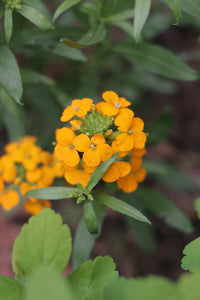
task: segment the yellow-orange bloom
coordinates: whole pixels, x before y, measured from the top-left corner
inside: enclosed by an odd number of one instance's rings
[[[35,199],[33,197],[33,200],[26,201],[24,204],[24,209],[30,214],[35,215],[37,216],[39,212],[43,210],[43,209],[47,207],[51,207],[51,202],[47,200]]]
[[[17,191],[13,190],[9,190],[1,194],[0,195],[0,203],[2,207],[5,211],[10,211],[13,207],[17,206],[20,200],[19,193],[18,195]]]
[[[56,132],[56,140],[58,143],[55,147],[54,151],[57,158],[57,159],[62,161],[69,167],[74,167],[79,164],[80,159],[79,155],[76,149],[74,149],[73,143],[74,137],[75,139],[75,134],[72,129],[66,128],[68,127],[64,127],[60,129],[57,129]]]
[[[85,170],[79,167],[71,170],[65,170],[64,176],[67,182],[73,185],[80,183],[83,187],[87,187],[86,186],[89,180],[90,176],[90,174],[85,171]]]
[[[124,161],[115,161],[108,169],[104,175],[103,175],[102,179],[106,182],[112,182],[116,181],[121,177],[123,177],[129,174],[131,170],[131,167],[129,163]]]
[[[103,161],[105,161],[109,159],[112,155],[113,154],[112,149],[109,145],[105,143],[105,139],[103,135],[99,134],[95,134],[91,139],[85,134],[80,134],[80,135],[76,137],[73,141],[74,146],[79,152],[83,152],[83,160],[86,165],[90,167],[96,167]]]
[[[70,120],[73,116],[82,117],[84,117],[87,113],[89,111],[93,108],[92,107],[93,100],[89,98],[83,98],[82,100],[80,99],[76,99],[72,101],[72,105],[71,106],[67,106],[67,108],[65,108],[62,114],[61,120],[62,122],[66,122]]]
[[[132,104],[123,97],[119,97],[116,92],[111,91],[107,91],[102,94],[102,98],[106,101],[104,102],[99,102],[101,103],[97,106],[99,110],[102,111],[103,115],[110,116],[115,116],[122,110]]]

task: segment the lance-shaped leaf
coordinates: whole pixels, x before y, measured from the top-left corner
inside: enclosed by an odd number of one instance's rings
[[[93,207],[93,203],[90,201],[85,201],[84,204],[84,219],[86,226],[88,230],[91,234],[95,234],[98,233],[98,226],[97,217],[95,211]]]
[[[146,21],[148,17],[151,5],[151,0],[136,0],[135,3],[134,19],[133,28],[133,35],[137,43],[139,41],[141,36],[141,32]]]
[[[102,163],[92,174],[90,178],[86,188],[90,191],[93,189],[100,180],[111,164],[115,161],[118,156],[118,153],[115,153],[110,159]]]
[[[86,47],[97,43],[103,40],[105,38],[107,31],[106,29],[101,23],[98,28],[94,30],[92,30],[87,33],[77,42],[72,41],[68,39],[61,39],[62,42],[69,47],[79,49],[85,48]]]
[[[116,211],[121,213],[145,223],[151,224],[151,222],[138,210],[132,206],[123,201],[120,200],[113,196],[109,196],[109,195],[98,192],[99,193],[95,193],[95,199],[103,204]]]
[[[177,23],[176,23],[177,25],[180,21],[182,16],[180,5],[178,0],[165,0],[167,4],[172,11],[175,17]]]
[[[12,34],[13,28],[13,24],[12,9],[8,8],[5,9],[4,25],[5,33],[5,37],[8,44],[9,42]]]
[[[19,5],[22,7],[16,11],[19,13],[31,22],[43,30],[50,30],[54,29],[53,25],[50,22],[46,17],[34,8],[27,5]]]
[[[55,22],[56,19],[64,12],[73,6],[77,4],[83,0],[67,0],[63,2],[58,6],[58,7],[55,12],[53,16],[53,21]]]
[[[40,199],[53,200],[57,200],[69,198],[72,198],[73,193],[77,190],[77,188],[59,187],[46,187],[48,188],[44,188],[32,190],[27,192],[25,196],[38,198]]]
[[[57,214],[52,210],[48,208],[40,212],[36,218],[36,216],[30,217],[28,224],[23,226],[20,234],[15,241],[12,256],[12,262],[13,270],[17,277],[22,277],[31,274],[36,267],[40,265],[48,265],[53,267],[56,271],[61,272],[64,270],[68,262],[71,251],[71,236],[70,231],[67,225],[63,225],[62,222],[61,215]]]
[[[20,103],[20,102],[22,95],[23,90],[21,77],[20,74],[18,65],[14,55],[13,54],[9,48],[5,45],[1,45],[0,48],[0,82],[14,100],[18,103]]]
[[[33,71],[29,69],[21,69],[21,74],[23,82],[23,83],[28,84],[36,84],[41,83],[48,86],[52,86],[55,85],[55,81],[49,77],[40,73]]]
[[[129,41],[125,41],[119,44],[113,49],[116,51],[124,55],[126,55],[129,60],[141,66],[145,69],[151,72],[156,73],[165,77],[174,79],[179,80],[191,81],[199,79],[199,73],[192,69],[186,64],[176,55],[162,47],[156,45],[144,43],[135,44]]]
[[[23,298],[23,292],[22,288],[19,284],[18,282],[13,279],[6,276],[0,276],[0,299],[5,300],[22,300]]]

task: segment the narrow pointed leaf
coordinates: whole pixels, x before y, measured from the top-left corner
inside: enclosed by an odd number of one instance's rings
[[[121,213],[145,223],[151,224],[151,223],[142,213],[132,206],[120,200],[113,196],[110,196],[106,194],[100,193],[96,193],[96,199],[105,205],[114,210]]]
[[[93,205],[91,201],[86,201],[84,204],[84,219],[86,226],[88,230],[91,234],[95,234],[98,233],[98,228],[97,217],[93,207]]]
[[[86,188],[90,191],[93,189],[100,180],[111,164],[115,161],[118,156],[118,153],[115,153],[110,159],[102,163],[92,174],[90,178]]]
[[[0,82],[7,91],[12,98],[18,103],[22,103],[20,102],[22,95],[23,90],[21,76],[20,74],[18,65],[15,57],[9,48],[5,45],[1,45],[0,48]]]
[[[165,0],[167,4],[172,11],[173,13],[177,23],[176,22],[176,26],[180,21],[182,16],[180,5],[178,0]]]
[[[26,193],[26,196],[31,197],[33,197],[41,199],[54,200],[58,200],[62,199],[71,198],[73,193],[77,190],[77,188],[59,187],[46,187],[48,188],[44,188],[32,190]]]
[[[133,35],[137,43],[138,41],[139,43],[141,36],[141,32],[146,21],[148,17],[150,10],[151,4],[151,0],[135,0],[135,5],[134,18],[133,31]]]
[[[12,263],[13,269],[17,277],[22,277],[31,274],[35,268],[41,265],[51,266],[58,272],[62,272],[65,268],[68,262],[71,252],[71,236],[70,231],[68,226],[62,223],[61,215],[55,213],[52,209],[47,208],[40,212],[39,212],[38,216],[32,216],[29,220],[28,224],[25,224],[22,228],[21,232],[15,241],[12,256]]]
[[[47,18],[34,8],[26,5],[21,5],[21,8],[16,11],[19,13],[31,22],[43,30],[51,30],[55,28],[53,26]]]
[[[162,47],[156,45],[145,43],[134,44],[134,43],[129,41],[125,41],[119,44],[113,49],[117,52],[121,53],[127,57],[131,62],[138,64],[150,72],[156,73],[160,75],[164,76],[168,78],[179,80],[191,81],[199,79],[200,76],[199,73],[192,69],[186,64],[176,55]]]
[[[41,83],[48,86],[52,86],[55,85],[55,81],[49,77],[43,74],[33,71],[29,69],[21,69],[21,74],[23,82],[23,83],[30,84],[36,84]]]
[[[5,13],[4,21],[5,33],[6,42],[9,43],[12,33],[13,29],[13,23],[12,10],[10,8],[6,8]]]
[[[83,0],[67,0],[63,2],[58,6],[58,7],[55,12],[53,16],[53,21],[55,22],[56,19],[64,12],[73,6],[77,4]]]
[[[108,23],[114,24],[120,22],[124,21],[128,19],[133,18],[134,11],[133,9],[129,9],[118,13],[112,14],[105,17],[105,21]]]
[[[103,25],[100,25],[96,30],[92,30],[87,33],[77,42],[72,41],[68,39],[62,39],[61,41],[66,45],[69,47],[79,49],[85,48],[86,47],[97,43],[101,41],[105,38],[107,31]]]

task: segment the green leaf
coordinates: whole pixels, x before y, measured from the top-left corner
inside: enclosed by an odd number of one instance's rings
[[[4,45],[0,45],[0,74],[1,74],[0,78],[0,82],[10,95],[16,102],[20,104],[20,102],[22,95],[23,90],[21,77],[20,74],[17,62],[14,55],[8,47]]]
[[[141,202],[142,200],[142,205],[148,210],[156,215],[156,216],[164,218],[165,222],[169,225],[177,229],[186,233],[190,233],[193,232],[193,228],[191,223],[189,220],[183,213],[176,205],[176,204],[162,194],[151,189],[146,187],[142,187],[144,188],[139,188],[135,193],[137,198],[138,196]]]
[[[72,300],[74,299],[70,288],[66,281],[50,266],[39,266],[30,276],[27,281],[26,288],[27,286],[26,300],[53,300],[57,299],[62,300]],[[11,299],[15,300],[15,298]]]
[[[170,132],[172,128],[173,122],[173,118],[171,110],[167,109],[164,112],[159,115],[156,119],[151,122],[147,129],[149,136],[147,140],[147,144],[151,146],[159,143],[166,139],[169,135]]]
[[[133,31],[133,35],[135,39],[136,42],[139,42],[141,37],[141,32],[146,21],[148,17],[150,10],[151,4],[151,0],[135,0],[135,7],[134,16]]]
[[[98,233],[98,227],[97,218],[94,210],[93,205],[91,201],[85,201],[84,204],[84,219],[86,226],[88,230],[91,234],[95,234]]]
[[[105,38],[107,31],[103,25],[101,23],[98,28],[94,30],[94,29],[85,34],[78,42],[76,42],[66,39],[62,39],[61,41],[66,45],[69,47],[77,49],[81,49],[100,42]]]
[[[176,26],[180,21],[182,16],[181,11],[180,5],[179,4],[179,0],[165,0],[167,4],[172,11],[175,17],[177,24],[176,22]]]
[[[195,204],[193,205],[195,205],[195,209],[197,213],[198,218],[200,219],[200,197],[199,197],[195,200]]]
[[[190,270],[188,271],[195,272],[200,271],[200,237],[191,242],[184,248],[183,253],[185,255],[182,259],[182,263],[181,267],[185,270]]]
[[[116,24],[117,26],[118,22],[121,22],[131,18],[133,18],[134,11],[133,9],[129,9],[121,12],[106,16],[104,19],[105,22],[111,24]]]
[[[12,33],[13,29],[13,24],[12,9],[8,8],[6,8],[5,11],[4,24],[5,30],[5,34],[6,42],[9,43]]]
[[[20,69],[23,83],[28,84],[36,84],[41,83],[48,86],[52,86],[55,85],[55,81],[52,79],[40,73],[33,71],[29,69]]]
[[[15,241],[12,256],[12,262],[13,270],[17,277],[22,277],[31,274],[36,267],[40,265],[48,265],[52,267],[59,272],[62,272],[65,268],[68,262],[71,251],[71,236],[70,231],[67,225],[62,225],[62,220],[60,215],[55,213],[52,209],[47,208],[39,213],[37,217],[34,216],[30,218],[28,223],[23,226],[20,234]]]
[[[116,211],[126,215],[135,219],[139,221],[151,224],[151,222],[139,211],[132,206],[120,200],[113,196],[110,196],[106,194],[101,193],[97,192],[99,193],[95,193],[96,197],[96,200],[99,201],[110,208]]]
[[[77,268],[78,267],[90,257],[90,254],[95,242],[99,236],[100,234],[103,222],[105,216],[104,205],[103,205],[97,201],[94,201],[93,205],[94,205],[95,212],[98,220],[98,234],[90,234],[87,229],[84,220],[84,218],[82,217],[77,227],[75,234],[73,246],[72,261],[73,268]]]
[[[52,52],[54,55],[61,56],[61,57],[73,60],[82,62],[86,62],[87,59],[86,58],[80,50],[74,48],[66,47],[64,44],[60,44],[52,50]]]
[[[110,159],[102,163],[92,174],[86,187],[90,192],[96,185],[100,180],[111,164],[115,161],[118,156],[118,153],[115,153]]]
[[[183,274],[180,278],[176,286],[177,294],[177,298],[175,299],[188,300],[197,300],[199,299],[200,291],[200,284],[199,286],[200,278],[200,274],[199,272],[195,272],[197,273]]]
[[[106,256],[104,257],[98,257],[93,261],[90,260],[84,263],[78,268],[74,271],[66,278],[72,287],[77,299],[93,300],[94,299],[101,299],[102,292],[104,288],[112,282],[112,280],[116,279],[118,275],[117,271],[115,271],[115,265],[111,257]]]
[[[16,11],[19,13],[31,22],[40,28],[40,29],[45,30],[53,30],[54,28],[53,26],[47,18],[42,14],[34,8],[26,5],[21,5],[21,8]]]
[[[4,276],[0,275],[0,298],[3,300],[22,300],[23,292],[22,288],[18,283],[18,282],[11,278]]]
[[[129,41],[125,41],[118,44],[114,49],[115,51],[127,56],[127,58],[135,63],[141,65],[145,69],[151,72],[156,73],[165,77],[174,79],[179,80],[191,81],[199,79],[199,73],[195,71],[183,62],[180,58],[164,48],[156,45],[144,43],[135,44]]]
[[[54,23],[56,19],[64,12],[73,6],[77,4],[83,0],[67,0],[63,2],[58,6],[58,7],[55,12],[53,16],[53,21]]]
[[[44,188],[32,190],[27,192],[26,195],[26,196],[31,197],[33,197],[41,199],[53,200],[57,200],[69,198],[72,198],[72,194],[77,190],[77,188],[59,187],[46,187],[48,188]]]

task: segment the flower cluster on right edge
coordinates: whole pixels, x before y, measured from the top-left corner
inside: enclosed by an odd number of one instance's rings
[[[88,98],[78,99],[74,99],[71,104],[64,109],[61,118],[61,122],[66,122],[66,126],[56,130],[56,145],[54,150],[57,159],[63,162],[65,169],[64,176],[67,182],[73,185],[79,183],[85,187],[87,184],[91,175],[100,164],[108,159],[115,153],[119,153],[117,160],[112,164],[102,178],[106,182],[116,182],[119,188],[128,193],[133,192],[137,187],[139,182],[143,181],[146,175],[145,169],[141,167],[142,163],[142,158],[145,153],[146,134],[144,132],[144,123],[142,119],[134,116],[134,112],[128,107],[132,104],[123,97],[119,97],[114,91],[107,91],[102,94],[103,101],[94,104],[92,99]]]

